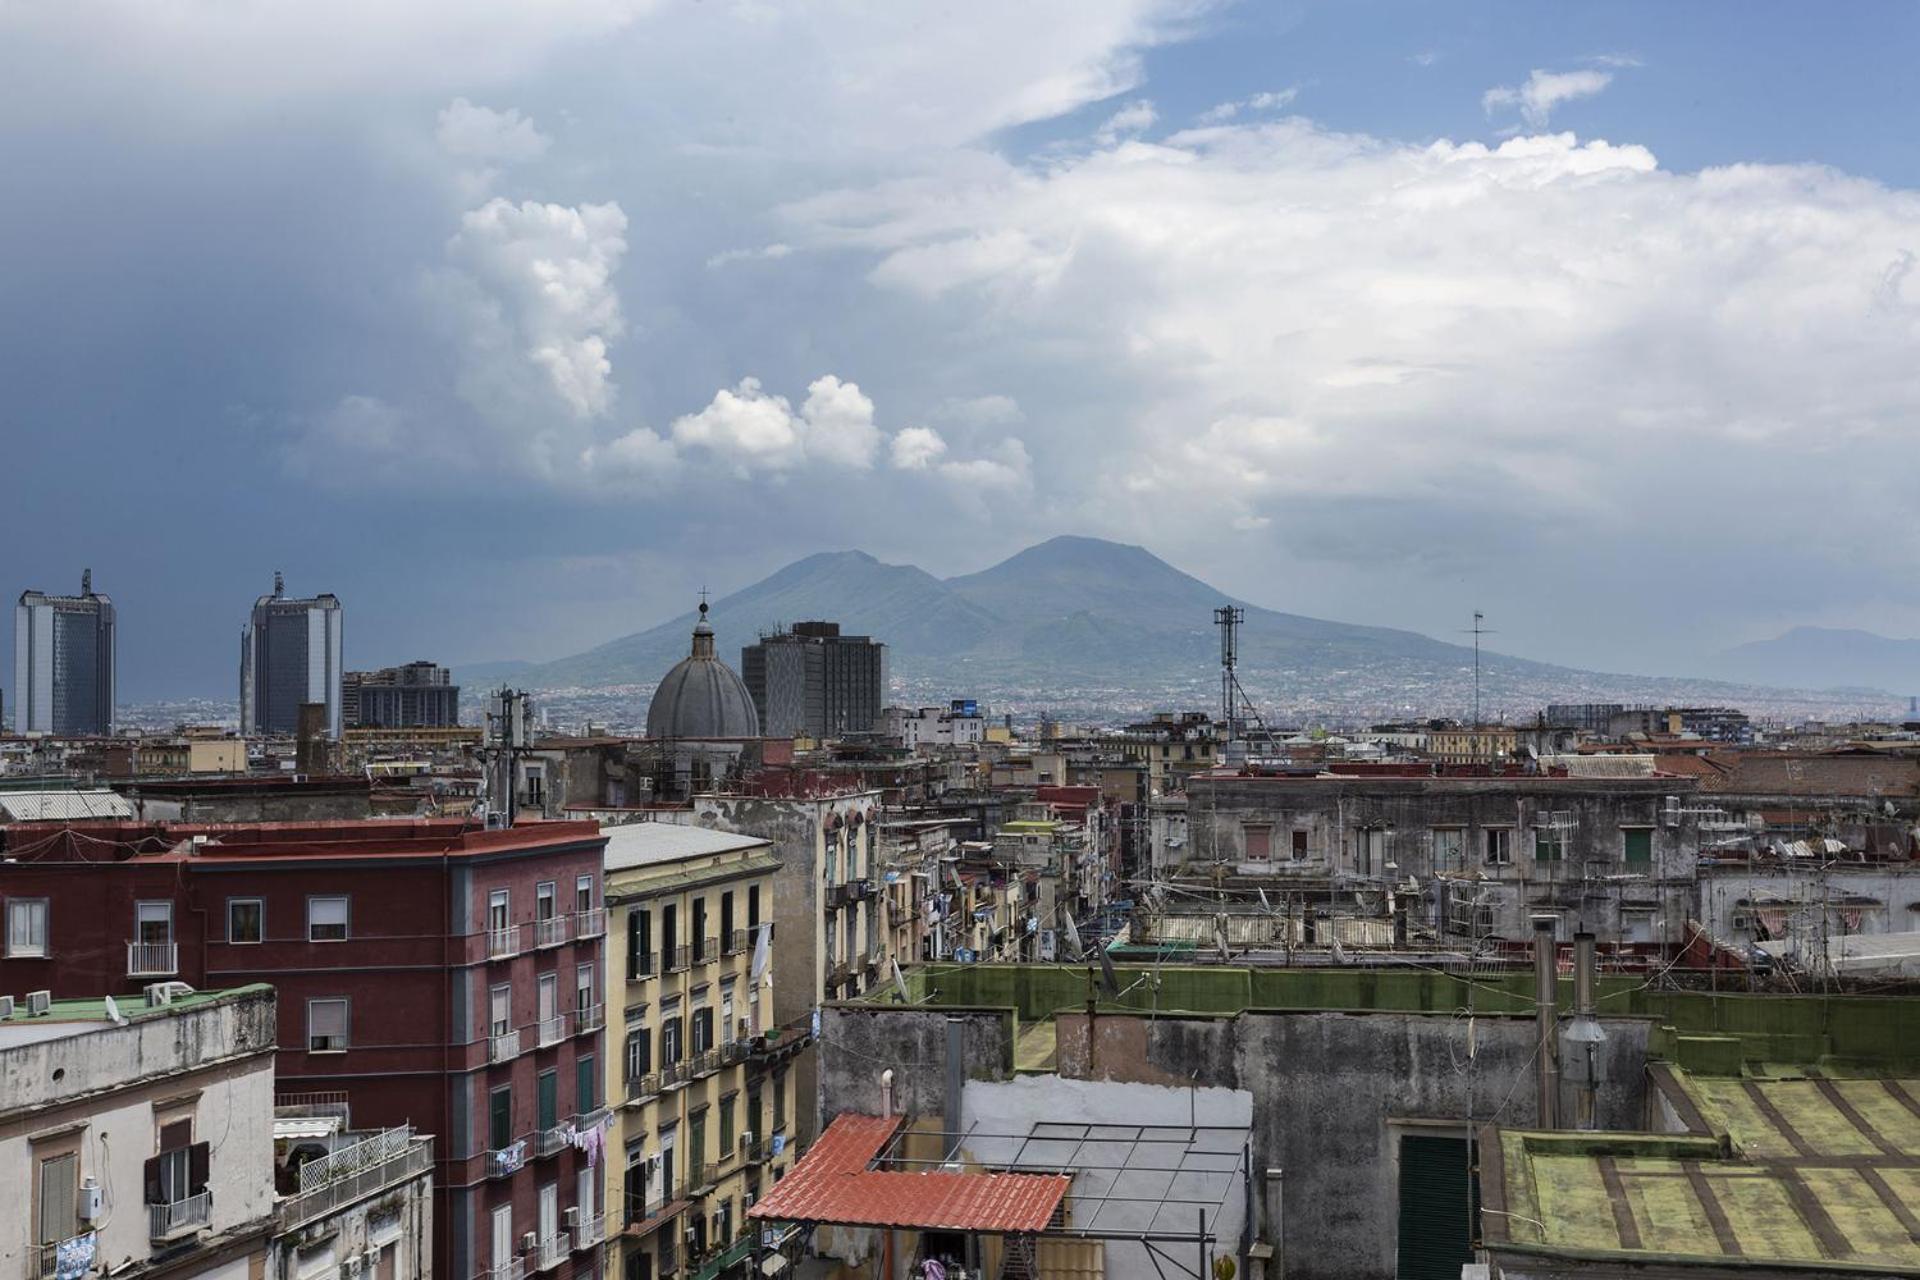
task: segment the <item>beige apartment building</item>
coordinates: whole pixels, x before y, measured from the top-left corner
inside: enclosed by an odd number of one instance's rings
[[[606,828],[605,895],[611,919],[607,1043],[619,1051],[607,1088],[617,1112],[605,1160],[608,1205],[621,1207],[606,1270],[624,1280],[649,1280],[676,1273],[686,1280],[744,1276],[754,1254],[745,1211],[795,1160],[795,1074],[791,1061],[806,1037],[779,1028],[773,1018],[773,902],[776,861],[769,840],[697,826],[645,822]]]

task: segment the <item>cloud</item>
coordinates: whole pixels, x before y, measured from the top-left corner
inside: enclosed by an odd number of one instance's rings
[[[609,343],[625,326],[613,277],[626,251],[627,218],[618,203],[567,205],[496,198],[462,216],[460,229],[448,244],[448,256],[472,284],[465,297],[470,336],[461,393],[482,412],[536,413],[542,404],[555,405],[578,420],[605,414],[615,397]]]
[[[1296,86],[1282,90],[1257,93],[1245,98],[1221,103],[1203,112],[1198,118],[1202,124],[1217,124],[1232,120],[1245,112],[1249,113],[1280,110],[1292,104],[1300,92]]]
[[[979,495],[994,492],[1013,492],[1027,489],[1031,483],[1031,459],[1023,441],[1009,436],[981,456],[970,459],[943,461],[936,468],[942,478],[959,487]]]
[[[771,261],[787,258],[792,252],[791,246],[778,242],[755,248],[739,248],[726,250],[708,257],[704,264],[712,270],[740,262],[764,260]]]
[[[1140,133],[1153,125],[1159,117],[1153,102],[1146,99],[1137,99],[1128,103],[1110,116],[1095,133],[1095,140],[1103,146],[1111,146],[1121,137]]]
[[[784,472],[809,461],[858,470],[871,468],[880,443],[880,434],[874,423],[874,404],[855,384],[826,374],[812,382],[798,413],[785,397],[766,393],[757,378],[745,377],[733,388],[719,390],[705,409],[677,418],[671,427],[672,441],[681,449],[702,449],[744,474],[756,471]]]
[[[1503,109],[1517,108],[1525,124],[1536,129],[1546,128],[1554,110],[1567,102],[1596,95],[1608,87],[1612,80],[1611,72],[1592,70],[1557,72],[1534,69],[1524,83],[1518,87],[1502,86],[1489,89],[1482,97],[1483,108],[1490,116]]]
[[[516,109],[501,111],[473,104],[461,96],[441,110],[437,118],[436,138],[443,150],[456,158],[486,162],[518,163],[537,159],[547,152],[551,140]]]
[[[924,427],[907,427],[894,436],[891,446],[891,462],[893,467],[900,470],[917,471],[927,470],[947,452],[947,444],[937,430]]]
[[[663,438],[651,429],[639,426],[602,445],[590,446],[582,453],[581,466],[589,481],[622,483],[660,481],[679,473],[681,461],[673,441]]]

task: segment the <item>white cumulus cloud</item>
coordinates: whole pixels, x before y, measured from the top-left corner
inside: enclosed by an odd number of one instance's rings
[[[539,159],[547,150],[551,140],[516,109],[498,110],[474,104],[462,96],[441,110],[437,118],[436,138],[443,150],[457,158],[490,163],[496,162],[515,163]]]
[[[925,471],[947,453],[947,444],[937,430],[925,427],[909,427],[901,430],[893,438],[890,451],[891,463],[897,470]]]
[[[1613,78],[1611,72],[1587,69],[1558,73],[1535,68],[1523,84],[1516,86],[1500,86],[1487,90],[1482,99],[1483,109],[1490,115],[1501,109],[1516,108],[1527,126],[1537,129],[1546,128],[1554,110],[1567,102],[1596,95],[1608,87]]]
[[[1096,131],[1095,138],[1102,145],[1111,145],[1122,137],[1137,134],[1151,127],[1159,117],[1153,102],[1146,99],[1136,99],[1124,105],[1110,116]]]
[[[683,449],[702,449],[741,472],[789,470],[809,461],[855,469],[870,469],[879,448],[881,435],[874,422],[874,404],[856,385],[829,374],[814,380],[797,412],[786,397],[766,392],[757,378],[745,377],[733,388],[720,390],[703,410],[677,418],[671,428],[672,441]]]

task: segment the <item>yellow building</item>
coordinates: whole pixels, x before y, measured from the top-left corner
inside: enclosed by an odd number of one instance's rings
[[[1444,764],[1496,764],[1511,760],[1518,743],[1517,731],[1511,727],[1495,725],[1482,725],[1435,729],[1428,733],[1428,751],[1433,758]]]
[[[780,1032],[773,1020],[772,928],[775,857],[766,839],[690,826],[649,822],[606,828],[605,895],[609,911],[608,1088],[618,1110],[607,1144],[607,1204],[623,1206],[608,1265],[621,1280],[651,1280],[676,1272],[686,1280],[742,1276],[752,1260],[745,1210],[795,1159],[795,1076],[790,1066],[805,1037]]]

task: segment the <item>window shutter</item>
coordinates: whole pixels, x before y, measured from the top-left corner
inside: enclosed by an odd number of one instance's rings
[[[43,1159],[40,1164],[40,1203],[39,1242],[54,1243],[72,1237],[77,1227],[77,1187],[78,1157],[72,1153]]]
[[[210,1145],[206,1142],[194,1143],[188,1148],[189,1180],[189,1193],[196,1195],[206,1190],[209,1181],[210,1169]]]
[[[160,1137],[160,1148],[163,1152],[176,1150],[190,1145],[192,1133],[191,1120],[180,1120],[162,1126]]]
[[[157,1156],[146,1159],[143,1166],[144,1204],[157,1204],[164,1203],[163,1197],[161,1168],[162,1158]]]

